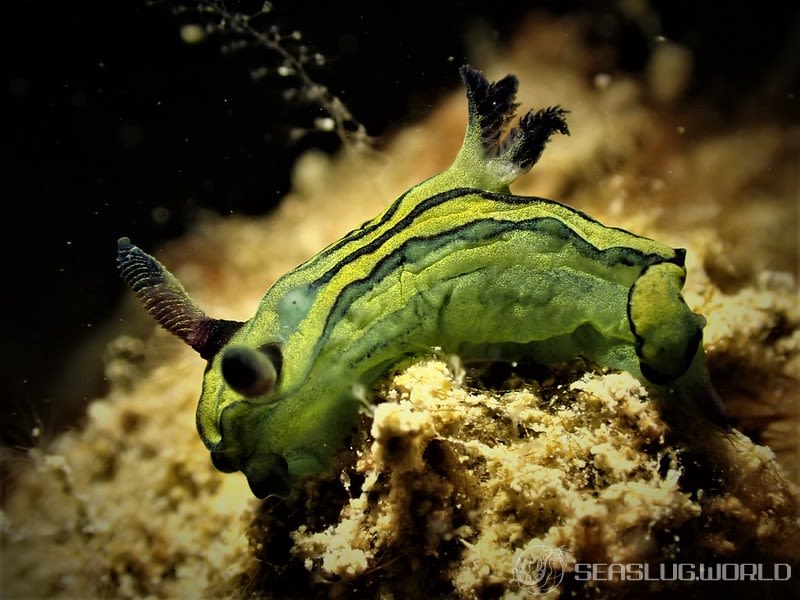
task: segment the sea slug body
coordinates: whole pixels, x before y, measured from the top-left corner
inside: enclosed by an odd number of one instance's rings
[[[691,411],[720,414],[707,371],[702,343],[703,318],[690,310],[682,298],[685,252],[601,223],[578,211],[551,200],[511,195],[509,185],[536,163],[553,133],[568,134],[566,111],[557,106],[525,114],[507,135],[502,135],[515,110],[516,78],[510,75],[492,84],[469,65],[460,72],[467,90],[469,117],[464,143],[451,167],[405,192],[383,212],[282,277],[267,290],[254,316],[244,323],[210,318],[192,302],[184,288],[158,261],[122,237],[117,244],[120,274],[155,319],[209,360],[197,411],[197,428],[219,470],[244,472],[256,497],[289,493],[293,476],[325,471],[356,422],[361,401],[353,391],[356,386],[368,387],[391,367],[439,347],[466,360],[528,360],[547,365],[580,357],[604,367],[628,371],[645,382],[663,387],[666,395]]]

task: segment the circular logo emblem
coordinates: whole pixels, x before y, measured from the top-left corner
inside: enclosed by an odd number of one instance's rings
[[[522,586],[537,595],[543,595],[558,586],[562,581],[565,569],[574,560],[566,547],[555,548],[542,544],[535,544],[522,552],[516,559],[513,571],[516,581]]]

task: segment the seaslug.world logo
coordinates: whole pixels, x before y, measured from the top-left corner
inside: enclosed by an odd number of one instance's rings
[[[570,579],[575,582],[604,581],[623,581],[636,582],[649,581],[672,582],[708,582],[729,581],[786,582],[792,578],[792,566],[788,563],[725,562],[711,563],[668,562],[662,563],[618,563],[578,562],[566,547],[554,547],[544,544],[533,544],[519,554],[514,564],[513,575],[518,584],[533,596],[541,596],[553,591],[563,582],[565,572],[571,572]]]

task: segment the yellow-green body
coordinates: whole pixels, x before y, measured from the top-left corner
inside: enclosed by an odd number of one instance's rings
[[[362,401],[358,389],[367,389],[392,366],[438,348],[466,359],[525,360],[550,364],[581,357],[605,367],[629,371],[642,380],[664,386],[681,401],[710,389],[701,343],[703,318],[691,312],[681,297],[685,252],[620,229],[607,227],[580,212],[550,200],[510,195],[509,184],[535,162],[551,132],[568,133],[559,108],[524,117],[520,129],[501,144],[498,135],[513,109],[513,78],[489,85],[476,71],[464,70],[470,102],[470,122],[462,149],[451,168],[410,189],[381,214],[276,281],[266,292],[253,319],[229,328],[210,354],[197,414],[198,430],[219,469],[244,471],[256,495],[288,491],[291,476],[325,470],[353,427]]]

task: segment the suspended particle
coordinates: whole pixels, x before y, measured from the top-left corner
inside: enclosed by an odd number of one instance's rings
[[[612,81],[612,76],[607,73],[597,73],[593,79],[593,83],[596,89],[607,89],[611,85]]]
[[[257,68],[251,69],[250,74],[253,79],[258,80],[263,78],[267,76],[269,72],[267,68],[262,66]]]
[[[329,117],[319,117],[314,120],[314,125],[317,130],[329,132],[334,130],[336,124],[333,118]]]
[[[180,37],[185,43],[194,44],[202,41],[205,37],[206,33],[202,26],[195,24],[189,24],[181,26],[180,30]]]
[[[170,217],[170,211],[167,207],[161,206],[156,206],[151,212],[151,217],[154,223],[160,225],[164,225],[169,221]]]

